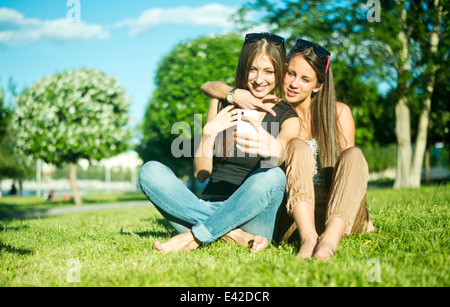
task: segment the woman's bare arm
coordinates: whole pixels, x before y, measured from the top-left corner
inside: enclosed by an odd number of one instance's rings
[[[276,117],[276,113],[272,110],[270,106],[265,105],[264,102],[273,101],[278,101],[279,98],[275,95],[268,95],[262,99],[257,98],[252,95],[250,91],[243,89],[236,89],[234,93],[235,99],[235,104],[244,109],[258,109],[269,113]],[[207,97],[225,100],[227,95],[234,88],[220,81],[211,81],[206,83],[201,86],[202,91]]]

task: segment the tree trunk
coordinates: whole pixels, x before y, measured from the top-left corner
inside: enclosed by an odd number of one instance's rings
[[[423,161],[427,143],[428,126],[429,122],[429,117],[431,106],[431,96],[423,101],[423,109],[420,116],[418,130],[416,139],[415,144],[415,149],[413,158],[411,166],[411,181],[410,183],[411,187],[420,187]],[[433,83],[432,88],[434,88],[434,74],[431,82]]]
[[[421,182],[421,173],[425,151],[427,146],[427,138],[429,122],[429,118],[431,110],[431,98],[434,90],[437,67],[434,60],[438,50],[439,40],[440,22],[442,18],[442,8],[439,4],[440,0],[434,0],[435,9],[438,14],[437,19],[433,27],[430,37],[430,44],[427,58],[428,58],[427,68],[428,76],[425,86],[424,99],[422,105],[422,111],[420,115],[417,137],[415,143],[416,143],[414,155],[411,167],[411,183],[412,187],[419,187]]]
[[[425,153],[425,184],[428,185],[430,184],[430,146],[427,146]]]
[[[397,36],[398,41],[402,44],[402,48],[398,55],[397,72],[398,73],[397,80],[397,89],[399,96],[395,109],[396,122],[395,129],[398,147],[397,152],[397,163],[396,178],[394,183],[394,187],[396,189],[410,186],[410,170],[412,153],[411,140],[411,134],[410,111],[408,104],[409,98],[409,81],[405,74],[408,70],[408,56],[409,50],[408,41],[408,37],[405,31],[407,19],[407,12],[405,7],[405,3],[402,3],[403,6],[401,14],[401,24],[404,26]]]
[[[76,206],[80,206],[82,205],[82,201],[76,182],[77,172],[76,167],[76,163],[70,163],[70,183],[72,191],[74,201]]]
[[[394,184],[394,188],[396,189],[410,186],[410,167],[412,154],[411,143],[410,118],[410,112],[409,108],[406,103],[407,98],[402,96],[399,100],[395,108],[396,120],[395,130],[397,138],[397,167],[396,178]]]

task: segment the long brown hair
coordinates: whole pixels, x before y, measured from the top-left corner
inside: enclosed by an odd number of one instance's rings
[[[248,77],[251,66],[256,57],[262,54],[266,54],[271,60],[274,67],[274,71],[276,84],[275,92],[280,98],[282,92],[287,60],[286,57],[286,51],[284,43],[276,45],[267,41],[265,37],[260,40],[255,42],[245,42],[241,50],[236,71],[235,82],[235,88],[247,89]]]
[[[251,67],[255,58],[262,54],[266,54],[270,59],[274,67],[275,83],[276,81],[275,93],[280,97],[282,97],[282,92],[286,70],[286,62],[287,64],[286,51],[284,42],[278,45],[270,42],[265,37],[255,42],[244,42],[240,54],[236,70],[235,83],[235,88],[248,89],[248,78]],[[233,155],[234,145],[234,140],[232,132],[233,128],[229,128],[228,130],[223,132],[222,139],[217,148],[217,154],[221,154],[224,159]]]
[[[328,67],[328,71],[326,72],[328,57],[322,58],[315,54],[312,47],[304,49],[296,49],[292,50],[287,57],[288,61],[297,56],[302,56],[311,66],[314,70],[317,76],[317,82],[316,86],[323,86],[311,99],[311,128],[313,137],[316,139],[319,149],[319,159],[320,167],[325,173],[327,180],[329,176],[327,170],[335,166],[338,158],[340,149],[338,136],[340,133],[337,121],[336,100],[335,90],[333,76],[331,66]]]

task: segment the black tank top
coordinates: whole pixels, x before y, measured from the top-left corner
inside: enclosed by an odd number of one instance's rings
[[[204,195],[212,195],[231,196],[240,186],[251,173],[260,167],[261,156],[246,156],[234,146],[234,151],[232,157],[223,157],[213,156],[213,167],[209,181],[202,193]],[[280,101],[271,108],[276,112],[276,117],[267,112],[262,121],[262,125],[273,137],[277,137],[284,121],[290,118],[298,116],[288,103],[284,101]],[[228,102],[224,101],[220,101],[222,108],[227,106]]]

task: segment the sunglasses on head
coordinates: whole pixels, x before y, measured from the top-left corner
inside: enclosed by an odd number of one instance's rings
[[[298,39],[295,44],[292,50],[299,49],[306,49],[312,47],[315,54],[321,58],[324,58],[331,55],[329,51],[319,45],[302,39]]]
[[[274,34],[268,33],[248,33],[250,34],[246,34],[245,41],[246,44],[248,42],[253,43],[259,41],[264,38],[269,42],[274,44],[277,45],[284,44],[284,38],[280,36]]]
[[[298,39],[295,44],[292,50],[301,49],[306,49],[312,47],[314,52],[318,57],[323,58],[328,57],[325,72],[326,74],[328,71],[330,60],[331,53],[327,50],[319,45],[302,39]]]

